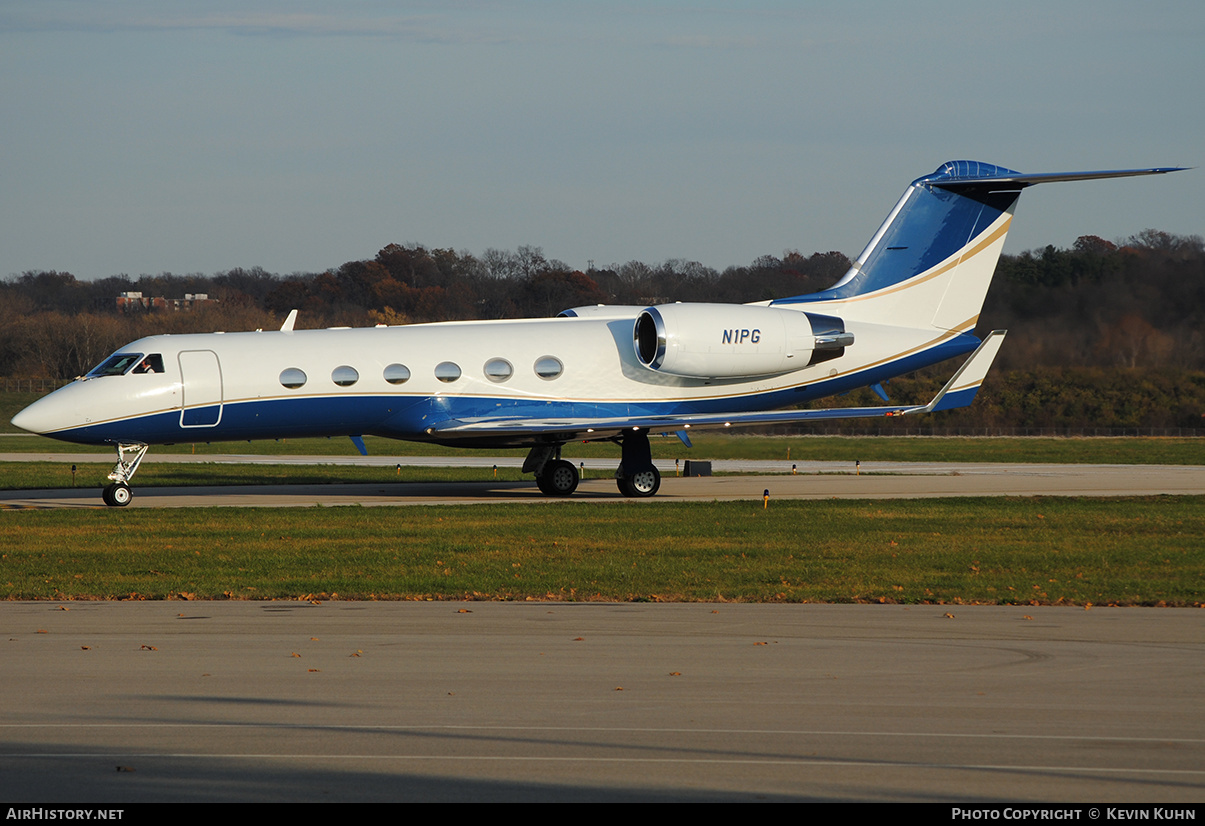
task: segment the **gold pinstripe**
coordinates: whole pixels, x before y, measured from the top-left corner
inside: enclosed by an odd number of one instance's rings
[[[1012,220],[1011,214],[997,229],[985,237],[972,248],[955,259],[927,273],[913,277],[905,281],[888,288],[839,300],[849,303],[870,299],[874,299],[916,286],[939,276],[965,263],[983,251],[989,246],[1007,234]]]

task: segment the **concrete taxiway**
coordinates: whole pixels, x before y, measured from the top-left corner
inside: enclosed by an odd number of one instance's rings
[[[715,472],[774,475],[742,475],[678,478],[673,463],[658,463],[663,479],[660,492],[651,500],[632,500],[621,497],[611,476],[613,468],[607,460],[584,461],[585,477],[573,497],[574,501],[608,502],[760,499],[767,489],[771,497],[792,499],[1058,495],[1093,496],[1205,494],[1205,468],[1199,466],[924,463],[866,462],[856,473],[847,462],[798,462],[792,474],[792,462],[714,461]],[[428,457],[288,457],[226,456],[222,461],[273,464],[382,464],[386,467],[436,464],[480,467],[486,479],[480,482],[407,483],[389,475],[382,483],[313,485],[149,487],[134,486],[133,507],[273,506],[458,504],[550,501],[530,482],[501,482],[488,479],[490,465],[517,466],[522,459],[490,457],[439,459]],[[101,507],[98,488],[0,491],[0,508],[66,508]],[[214,461],[216,457],[168,456],[167,461]]]
[[[0,797],[8,801],[116,803],[142,801],[551,801],[806,800],[1188,802],[1205,800],[1205,612],[1192,609],[690,604],[312,603],[74,603],[1,603],[4,669],[0,669]]]
[[[241,801],[651,801],[854,800],[982,803],[1003,801],[1200,802],[1205,789],[1205,613],[1195,609],[807,605],[196,602],[0,603],[4,668],[0,670],[0,797],[34,804]],[[813,473],[676,479],[670,466],[656,500],[624,500],[603,468],[583,482],[576,500],[603,503],[760,497],[768,487],[772,498],[1205,493],[1205,471],[1197,467],[1002,465],[866,465],[860,474],[812,468]],[[132,507],[548,501],[528,482],[137,489]],[[100,507],[95,490],[0,492],[0,507]]]

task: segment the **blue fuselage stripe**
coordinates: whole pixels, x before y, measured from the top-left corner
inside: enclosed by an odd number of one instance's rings
[[[381,395],[303,396],[297,398],[227,402],[221,405],[220,419],[212,426],[196,426],[217,419],[215,414],[187,419],[182,427],[179,409],[80,427],[47,435],[61,440],[81,443],[140,442],[152,444],[362,434],[413,440],[456,438],[453,434],[428,435],[428,430],[452,421],[491,419],[561,419],[576,421],[643,416],[664,416],[773,410],[852,390],[973,351],[979,341],[964,333],[923,351],[857,372],[813,383],[745,396],[658,402],[585,402],[565,400],[501,399],[497,397]]]

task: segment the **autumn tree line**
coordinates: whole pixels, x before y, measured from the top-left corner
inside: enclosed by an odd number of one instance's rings
[[[278,275],[253,267],[214,274],[118,276],[85,282],[66,272],[28,271],[0,281],[0,377],[67,379],[82,374],[126,342],[149,334],[274,329],[293,308],[300,310],[298,328],[551,316],[566,308],[592,304],[648,304],[678,301],[744,303],[814,292],[832,286],[847,270],[850,260],[836,251],[805,256],[793,250],[720,271],[692,261],[674,258],[652,266],[636,261],[582,271],[545,256],[539,247],[523,246],[514,251],[488,249],[482,255],[391,243],[371,259],[352,261],[325,272]],[[1111,428],[1158,427],[1205,428],[1205,240],[1148,230],[1117,242],[1084,235],[1069,249],[1050,247],[1002,257],[980,319],[979,332],[1006,327],[1010,332],[996,366],[973,408],[936,415],[933,422],[950,427]],[[118,310],[117,295],[130,291],[171,299],[204,292],[213,300],[190,312]],[[893,400],[915,402],[940,387],[952,368],[943,365],[893,381],[888,390]],[[839,404],[879,403],[868,394],[844,396]]]

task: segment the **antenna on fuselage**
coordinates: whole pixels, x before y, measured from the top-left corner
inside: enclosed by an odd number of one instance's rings
[[[298,314],[298,309],[292,309],[283,323],[280,329],[282,331],[293,331]]]

